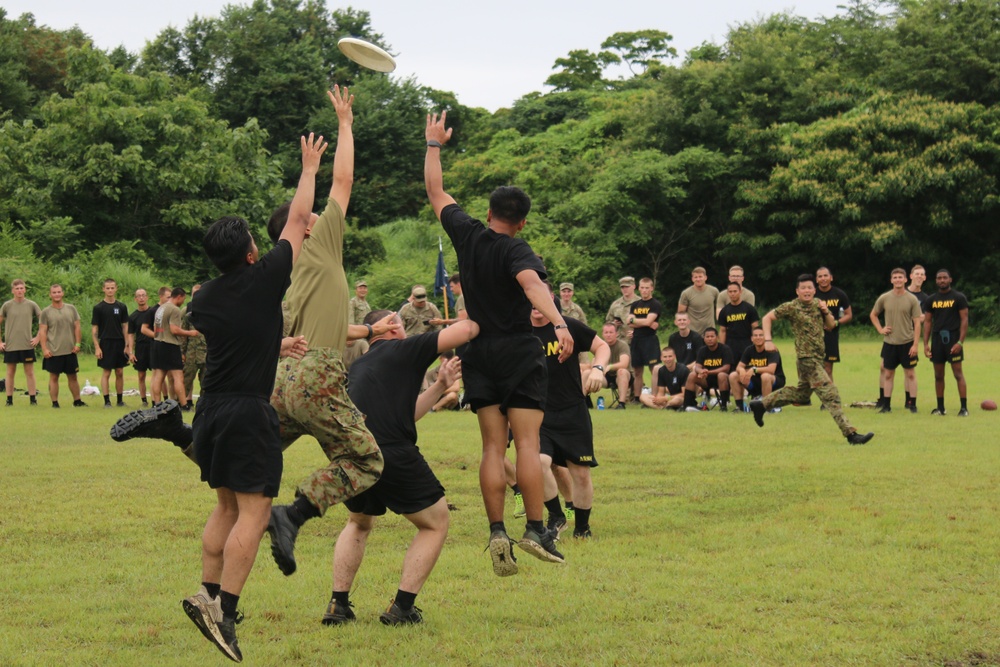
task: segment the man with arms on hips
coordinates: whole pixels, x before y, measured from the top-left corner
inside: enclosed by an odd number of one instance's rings
[[[674,350],[679,364],[687,366],[689,370],[692,370],[697,359],[698,351],[705,345],[702,335],[690,328],[690,319],[687,313],[677,312],[674,322],[678,330],[668,337],[668,345]]]
[[[712,389],[717,390],[720,411],[727,412],[729,396],[729,373],[733,366],[732,354],[728,346],[719,343],[717,331],[714,327],[708,327],[703,336],[705,345],[699,350],[695,366],[688,376],[685,387],[684,400],[685,409],[689,411],[698,411],[696,405],[696,393],[699,388],[705,392],[706,402]]]
[[[640,400],[642,404],[650,408],[663,409],[668,408],[678,410],[683,408],[684,400],[684,392],[690,372],[686,366],[678,363],[675,351],[669,345],[661,349],[661,358],[662,364],[656,367],[655,389],[653,393],[641,395]]]
[[[269,403],[282,337],[281,301],[289,285],[293,265],[299,257],[308,224],[319,162],[327,144],[310,136],[301,140],[303,171],[280,238],[272,250],[261,258],[246,221],[236,216],[223,217],[210,227],[203,241],[206,253],[222,275],[204,284],[188,310],[193,325],[205,335],[208,349],[206,377],[193,423],[194,450],[203,481],[216,491],[217,504],[206,524],[202,538],[202,586],[198,593],[182,601],[184,610],[206,638],[213,642],[226,657],[238,662],[242,660],[235,629],[238,602],[253,565],[280,483],[283,462],[278,417]]]
[[[952,289],[952,276],[948,270],[942,268],[937,271],[935,278],[938,291],[926,300],[923,309],[925,313],[923,328],[924,351],[934,367],[937,406],[931,414],[945,416],[944,395],[945,382],[944,375],[944,363],[949,362],[956,382],[960,399],[960,409],[957,416],[963,417],[968,416],[967,401],[967,387],[962,365],[964,358],[964,343],[968,329],[968,315],[969,305],[965,295]]]
[[[660,325],[658,319],[662,311],[662,304],[653,297],[654,283],[651,278],[645,277],[639,280],[640,300],[631,304],[627,323],[632,329],[633,334],[630,349],[631,361],[634,373],[633,388],[633,396],[637,397],[641,396],[644,383],[644,370],[648,367],[651,373],[654,366],[658,363],[660,356],[660,346],[656,331]]]
[[[692,286],[684,290],[680,295],[677,312],[689,314],[691,329],[703,335],[706,329],[715,326],[716,303],[719,295],[719,290],[713,286],[707,284],[707,271],[702,267],[698,266],[693,269],[691,276]]]
[[[151,362],[153,369],[152,392],[153,404],[159,404],[162,399],[161,389],[164,383],[164,377],[169,376],[178,396],[178,403],[184,408],[187,404],[187,397],[184,390],[183,373],[184,366],[181,349],[182,339],[198,335],[199,331],[192,329],[185,329],[181,326],[182,318],[180,307],[186,299],[186,292],[182,287],[172,289],[170,297],[156,312],[153,329],[157,332],[151,348]]]
[[[366,280],[360,280],[355,283],[355,296],[351,298],[349,303],[350,325],[362,325],[372,309],[367,299],[368,287]],[[344,367],[349,370],[354,361],[368,351],[369,343],[366,339],[347,340],[344,355]]]
[[[50,373],[49,392],[53,408],[59,408],[58,396],[59,392],[59,375],[66,374],[68,387],[73,398],[73,407],[86,407],[81,399],[78,378],[79,365],[77,356],[81,345],[81,324],[77,309],[64,301],[64,291],[61,285],[55,284],[50,287],[51,305],[42,310],[38,332],[43,354],[43,369]]]
[[[881,357],[884,365],[883,378],[885,398],[879,413],[891,413],[891,399],[896,368],[900,366],[904,369],[904,380],[906,395],[904,409],[917,413],[916,402],[917,383],[915,369],[918,362],[918,344],[920,339],[923,316],[918,299],[906,290],[906,273],[902,268],[896,268],[891,271],[892,290],[881,295],[877,300],[870,314],[870,320],[883,339]],[[884,327],[879,318],[884,318]]]
[[[737,283],[730,283],[727,287],[728,302],[719,312],[719,341],[727,346],[732,350],[734,362],[740,360],[744,352],[751,344],[751,336],[753,329],[759,326],[759,315],[754,306],[742,300],[742,293]]]
[[[440,329],[440,324],[432,324],[432,321],[443,322],[441,313],[437,306],[429,302],[427,290],[424,285],[414,285],[411,291],[412,300],[400,309],[399,315],[407,335],[412,336]]]
[[[774,320],[783,319],[789,320],[795,340],[798,381],[797,387],[787,386],[759,400],[751,400],[750,407],[758,426],[763,427],[764,413],[775,408],[794,403],[803,404],[809,401],[811,395],[814,391],[851,445],[865,444],[874,437],[874,433],[861,434],[852,426],[843,413],[838,390],[823,367],[824,355],[823,331],[834,328],[836,320],[824,300],[816,298],[815,278],[809,274],[802,274],[797,279],[796,298],[767,313],[762,320],[766,351],[773,351],[777,349],[772,341],[772,327]]]
[[[735,370],[730,375],[730,385],[738,412],[749,412],[749,405],[744,405],[744,395],[752,398],[765,397],[785,386],[786,379],[783,370],[780,353],[776,350],[770,351],[765,348],[765,335],[762,328],[754,327],[752,334],[752,345],[745,349]]]
[[[147,290],[139,288],[133,293],[137,308],[130,313],[128,320],[128,341],[132,351],[129,360],[137,373],[138,385],[142,406],[148,406],[146,375],[151,368],[150,350],[152,339],[155,335],[152,330],[154,322],[155,309],[149,307]],[[143,324],[150,330],[149,336],[143,330]]]
[[[453,356],[441,365],[435,382],[421,394],[424,373],[439,355],[468,342],[478,333],[478,325],[467,320],[442,330],[409,337],[402,328],[371,338],[369,352],[357,361],[351,372],[349,393],[355,405],[364,413],[385,460],[382,476],[374,486],[355,497],[344,501],[350,516],[336,542],[333,563],[333,594],[323,619],[325,625],[338,625],[355,620],[349,595],[376,518],[389,510],[404,517],[418,529],[404,557],[401,577],[395,598],[379,619],[385,625],[405,625],[423,622],[422,612],[414,603],[442,551],[448,530],[449,512],[443,488],[418,448],[416,424],[461,376],[461,361]],[[382,310],[369,313],[366,321],[372,325],[390,312]]]
[[[37,395],[36,381],[34,373],[35,348],[39,340],[37,333],[33,336],[34,323],[40,320],[41,310],[35,302],[26,298],[26,283],[20,279],[15,279],[11,285],[13,299],[4,302],[0,309],[0,325],[4,325],[4,335],[0,342],[0,351],[3,351],[6,368],[5,386],[7,406],[12,406],[16,369],[19,364],[23,366],[31,405],[37,405]]]
[[[834,328],[824,331],[824,370],[833,382],[833,365],[840,362],[839,341],[839,332],[841,326],[851,321],[853,317],[852,307],[848,295],[841,289],[832,285],[833,279],[832,272],[826,267],[820,267],[816,273],[816,298],[824,302],[834,317]]]
[[[625,404],[628,400],[629,391],[632,383],[630,347],[618,337],[618,324],[609,321],[602,326],[602,338],[609,347],[610,351],[609,363],[606,367],[602,384],[603,388],[615,386],[618,391],[618,402],[614,409],[625,409]],[[583,379],[590,372],[591,366],[584,371]]]
[[[118,407],[126,407],[123,400],[124,382],[123,370],[132,352],[128,342],[128,312],[126,306],[116,299],[117,285],[115,279],[109,278],[103,282],[104,299],[94,306],[91,321],[93,342],[98,365],[103,370],[100,383],[105,408],[110,408],[110,374],[114,371]]]
[[[753,292],[744,286],[744,270],[740,265],[735,265],[729,268],[728,279],[728,283],[736,283],[740,289],[740,296],[742,301],[752,306],[756,306],[755,296]],[[727,291],[720,291],[716,301],[716,315],[717,319],[722,308],[728,303],[730,303],[730,297]]]
[[[619,333],[619,337],[627,340],[627,333],[629,328],[626,322],[630,313],[630,305],[641,298],[635,292],[635,279],[631,276],[625,276],[619,279],[620,290],[622,295],[611,304],[606,316],[605,321],[615,322],[618,327]]]
[[[509,428],[513,434],[517,453],[516,478],[524,501],[527,525],[519,546],[541,560],[564,562],[543,522],[543,483],[539,449],[539,432],[545,409],[547,376],[544,353],[532,331],[530,316],[532,305],[554,325],[560,349],[559,362],[574,358],[573,371],[579,375],[572,336],[551,298],[544,267],[530,246],[516,235],[524,228],[531,201],[521,189],[509,186],[500,187],[491,194],[486,226],[467,215],[444,189],[440,153],[453,131],[445,127],[446,113],[428,115],[425,132],[427,149],[424,166],[425,184],[430,203],[456,249],[469,317],[479,325],[482,333],[462,354],[466,400],[477,415],[483,442],[479,479],[490,530],[489,549],[496,575],[507,576],[517,572],[503,518],[506,485],[504,467]]]

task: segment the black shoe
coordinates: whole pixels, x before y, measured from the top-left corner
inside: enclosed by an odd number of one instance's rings
[[[123,401],[118,401],[116,405],[117,407],[122,408],[128,407],[126,403]]]
[[[720,412],[728,412],[728,405],[721,402],[718,406]]]
[[[515,575],[518,571],[518,567],[511,546],[511,541],[508,535],[502,530],[494,530],[491,534],[487,549],[489,550],[492,559],[494,571],[496,575],[501,577]]]
[[[558,539],[562,532],[568,528],[568,524],[565,517],[550,517],[547,524],[547,529],[552,535],[554,539]]]
[[[846,437],[850,445],[862,445],[867,443],[874,437],[874,433],[870,432],[866,434],[862,434],[859,432],[854,432]]]
[[[540,535],[530,527],[527,527],[518,545],[523,550],[543,561],[557,563],[565,563],[563,555],[556,549],[553,534],[546,529],[543,534]]]
[[[37,401],[35,397],[30,397],[29,401],[29,405],[37,405]]]
[[[243,615],[238,612],[236,616],[232,618],[225,618],[217,624],[218,632],[221,636],[222,642],[216,640],[216,644],[222,653],[235,662],[242,662],[242,654],[239,648],[236,634],[235,625],[243,621]]]
[[[192,442],[191,429],[183,423],[183,419],[176,401],[168,399],[148,409],[130,412],[117,421],[111,428],[110,433],[112,439],[118,442],[123,442],[137,437],[169,440],[178,446],[183,447]],[[104,407],[112,407],[109,403]]]
[[[322,625],[340,625],[351,622],[356,620],[356,616],[352,610],[353,604],[349,602],[345,605],[332,598],[322,619]]]
[[[749,403],[750,410],[753,414],[755,422],[759,427],[763,427],[764,423],[763,420],[766,409],[761,400],[754,400]]]
[[[965,417],[969,416],[969,411],[965,408],[961,408],[957,414],[957,416],[961,417]],[[943,412],[940,414],[944,414]]]
[[[619,402],[614,409],[617,410],[624,410],[626,409],[626,405],[620,402]]]
[[[73,407],[88,407],[86,403],[81,400],[77,399],[79,400],[74,400],[73,405]]]
[[[299,528],[288,516],[288,506],[280,505],[272,507],[271,514],[267,530],[271,540],[271,549],[272,555],[281,572],[286,576],[292,575],[296,570],[296,562],[294,556],[294,548]]]
[[[889,405],[885,405],[883,404],[877,411],[877,413],[882,414],[887,414],[892,412],[891,408]]]
[[[415,606],[411,607],[408,611],[404,611],[393,601],[385,612],[380,615],[380,622],[385,625],[402,625],[419,624],[423,622],[422,611]]]
[[[573,537],[576,539],[590,539],[592,536],[591,530],[588,528],[581,531],[574,530]]]
[[[56,409],[59,409],[60,407],[59,403],[57,401],[53,401],[52,403],[52,407]]]
[[[930,414],[934,416],[944,416],[946,415],[946,411],[945,409],[935,408]],[[966,414],[967,416],[967,412],[966,410]]]
[[[908,406],[907,405],[905,409],[914,414],[918,413],[918,410],[915,404],[912,404]]]
[[[148,405],[148,400],[147,398],[143,398],[142,397],[141,402],[144,407],[147,407]]]

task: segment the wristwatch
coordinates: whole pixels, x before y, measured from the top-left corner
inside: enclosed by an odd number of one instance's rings
[[[605,370],[603,366],[598,364],[596,364],[592,366],[592,369],[596,369],[602,372]]]

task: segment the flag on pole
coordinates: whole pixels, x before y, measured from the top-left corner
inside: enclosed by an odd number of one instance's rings
[[[449,275],[445,267],[443,253],[443,246],[441,237],[439,237],[439,252],[434,283],[434,295],[438,296],[442,294],[446,294],[446,314],[454,308],[455,298],[451,291],[449,281]]]

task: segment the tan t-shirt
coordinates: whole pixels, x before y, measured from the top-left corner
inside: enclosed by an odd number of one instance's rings
[[[348,328],[350,295],[343,265],[343,243],[345,231],[344,215],[338,203],[331,197],[324,211],[313,227],[309,237],[304,241],[301,252],[292,270],[291,283],[286,295],[290,317],[290,336],[304,335],[311,348],[332,348],[344,353]]]
[[[72,354],[76,343],[75,334],[75,323],[81,321],[77,310],[72,304],[64,303],[60,309],[50,305],[41,311],[40,322],[47,327],[46,336],[48,349],[54,357]]]
[[[716,310],[719,310],[730,302],[727,290],[721,290],[716,299]],[[752,306],[756,306],[754,293],[746,287],[742,287],[742,300]]]
[[[917,298],[911,293],[907,291],[899,295],[890,291],[881,295],[877,300],[874,307],[876,313],[883,316],[883,324],[891,327],[891,333],[884,336],[884,342],[893,345],[912,344],[914,340],[914,319],[922,320],[922,312]]]
[[[33,319],[36,320],[40,319],[41,311],[38,305],[34,301],[26,299],[19,303],[12,298],[0,306],[0,314],[3,318],[4,340],[7,351],[21,351],[34,349],[31,344]]]
[[[180,309],[172,302],[168,301],[159,308],[155,315],[154,328],[157,333],[155,340],[166,343],[179,346],[182,339],[171,332],[171,325],[182,326],[182,314]]]
[[[681,293],[678,306],[686,306],[686,311],[689,316],[691,329],[702,335],[707,328],[715,326],[715,305],[720,292],[713,286],[706,284],[700,291],[692,285]]]
[[[629,355],[630,351],[629,346],[622,339],[617,339],[614,345],[610,346],[610,351],[609,366],[620,362],[622,355]]]

